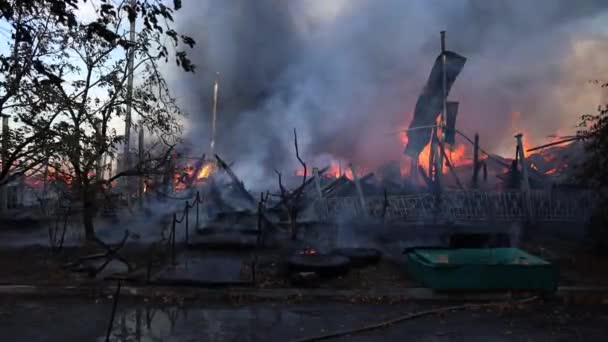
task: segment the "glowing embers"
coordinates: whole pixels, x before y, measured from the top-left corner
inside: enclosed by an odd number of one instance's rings
[[[210,177],[217,172],[218,166],[215,161],[205,160],[195,164],[187,164],[176,169],[174,176],[174,188],[177,192],[185,190],[189,188],[205,184]]]
[[[306,247],[298,252],[298,254],[303,255],[313,255],[318,254],[318,251],[315,249],[311,247]]]

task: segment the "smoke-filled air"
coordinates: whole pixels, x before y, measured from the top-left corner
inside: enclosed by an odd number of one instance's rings
[[[608,44],[601,39],[608,34],[599,23],[606,18],[607,2],[600,0],[577,1],[577,7],[567,6],[568,0],[532,2],[526,0],[504,1],[469,0],[449,1],[348,0],[318,1],[229,0],[187,2],[181,29],[191,33],[198,42],[192,59],[197,66],[197,73],[176,79],[176,92],[189,113],[188,139],[203,151],[209,147],[213,82],[217,78],[220,82],[217,124],[216,150],[235,162],[234,169],[250,185],[264,183],[273,167],[289,174],[299,167],[293,151],[293,128],[297,129],[303,158],[314,166],[324,167],[337,160],[356,163],[371,169],[387,161],[403,159],[403,143],[396,131],[406,128],[411,119],[416,99],[440,50],[439,30],[448,30],[447,47],[467,57],[468,61],[450,96],[461,102],[457,127],[471,134],[479,131],[483,147],[498,153],[510,153],[514,133],[524,130],[528,145],[544,143],[547,135],[572,133],[581,114],[594,111],[600,93],[588,82],[602,76],[599,63]]]

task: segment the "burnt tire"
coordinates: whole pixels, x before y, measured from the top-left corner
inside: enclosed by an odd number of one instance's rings
[[[325,276],[343,274],[347,272],[350,265],[350,260],[346,257],[338,255],[310,254],[297,254],[299,255],[294,255],[288,258],[288,265],[291,272],[315,272]]]
[[[334,250],[332,254],[345,257],[349,259],[351,267],[361,267],[366,266],[372,264],[378,263],[382,256],[382,253],[378,250],[370,248],[340,248]]]

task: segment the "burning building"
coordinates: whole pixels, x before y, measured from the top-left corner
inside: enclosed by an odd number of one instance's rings
[[[530,13],[527,3],[492,4],[482,1],[456,1],[449,9],[422,1],[403,2],[390,0],[382,3],[344,2],[330,6],[296,1],[278,5],[273,1],[262,0],[251,4],[237,1],[218,4],[203,1],[190,21],[183,21],[186,31],[206,33],[195,39],[200,43],[192,58],[202,71],[195,78],[176,82],[187,108],[193,114],[189,123],[188,139],[202,148],[196,154],[204,152],[212,138],[211,121],[214,83],[219,76],[221,86],[214,148],[221,156],[236,161],[233,170],[248,186],[260,191],[277,186],[273,168],[292,176],[300,167],[293,155],[291,129],[297,127],[302,155],[310,166],[333,168],[331,174],[349,173],[348,163],[356,165],[362,175],[376,171],[390,160],[398,160],[405,175],[412,166],[402,154],[406,144],[399,135],[386,136],[387,132],[408,128],[421,87],[429,77],[429,57],[434,57],[439,47],[437,36],[427,34],[444,28],[450,33],[449,48],[467,57],[467,64],[450,96],[460,101],[458,127],[471,137],[478,132],[483,150],[510,158],[514,145],[513,134],[524,133],[526,148],[542,144],[545,136],[575,125],[579,113],[594,111],[597,102],[592,90],[581,84],[599,71],[594,55],[584,48],[594,35],[579,20],[597,16],[607,5],[589,0],[577,10],[561,11],[563,3],[544,4],[539,16],[533,19],[520,13]],[[455,166],[473,162],[473,148],[457,135],[451,158]],[[428,169],[429,155],[422,149],[419,166]],[[572,35],[565,39],[563,29],[567,24]],[[513,126],[513,113],[518,113],[517,125]],[[598,49],[603,49],[600,43],[592,43]]]

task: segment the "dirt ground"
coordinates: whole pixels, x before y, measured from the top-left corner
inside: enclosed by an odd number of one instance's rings
[[[0,284],[11,284],[60,285],[92,284],[103,282],[101,278],[112,273],[112,267],[95,279],[82,272],[71,272],[64,267],[65,264],[76,260],[80,257],[101,252],[103,249],[88,247],[68,247],[57,253],[52,253],[49,248],[40,246],[0,249]],[[420,285],[408,277],[405,266],[401,261],[384,260],[379,263],[360,268],[353,268],[346,274],[322,279],[318,286],[322,288],[352,289],[416,287]],[[595,256],[583,250],[576,252],[569,251],[567,255],[545,255],[545,257],[558,266],[560,271],[560,285],[569,286],[608,286],[608,275],[605,271],[605,267],[608,263],[608,257]],[[256,286],[262,288],[282,288],[292,286],[285,262],[285,252],[267,250],[257,253]],[[147,263],[154,255],[154,248],[149,246],[134,245],[125,247],[121,252],[136,268],[141,276],[144,271]],[[538,255],[556,252],[547,252],[548,248],[528,244],[526,250]],[[243,277],[249,277],[250,267],[249,262],[243,262]],[[248,260],[253,259],[253,253],[247,252],[243,259]],[[156,267],[152,271],[160,269]]]
[[[83,272],[70,272],[63,266],[67,263],[73,262],[81,257],[105,251],[96,245],[80,246],[73,244],[68,245],[58,252],[45,247],[46,231],[39,228],[10,226],[13,228],[1,227],[0,232],[0,284],[62,285],[91,284],[103,282],[102,278],[115,272],[126,271],[113,264],[95,280]],[[569,286],[608,286],[608,273],[604,270],[608,262],[608,256],[593,255],[581,240],[568,239],[545,231],[533,230],[522,239],[520,248],[539,256],[557,265],[560,273],[560,285]],[[317,285],[322,288],[351,289],[379,288],[384,289],[420,286],[416,282],[409,278],[404,265],[405,259],[402,255],[393,255],[389,258],[384,257],[380,263],[360,268],[351,268],[347,274],[322,279]],[[256,259],[256,277],[255,286],[262,288],[283,288],[292,286],[286,264],[286,260],[295,250],[264,249],[256,252],[250,251],[237,251],[236,255],[243,259],[243,277],[251,277],[251,260]],[[160,270],[162,260],[167,264],[169,256],[165,245],[137,242],[131,242],[119,251],[135,268],[140,280],[147,269],[148,262],[153,261],[152,272]],[[196,253],[214,255],[214,250],[203,250]],[[179,250],[177,254],[184,250],[184,246],[178,245]]]

